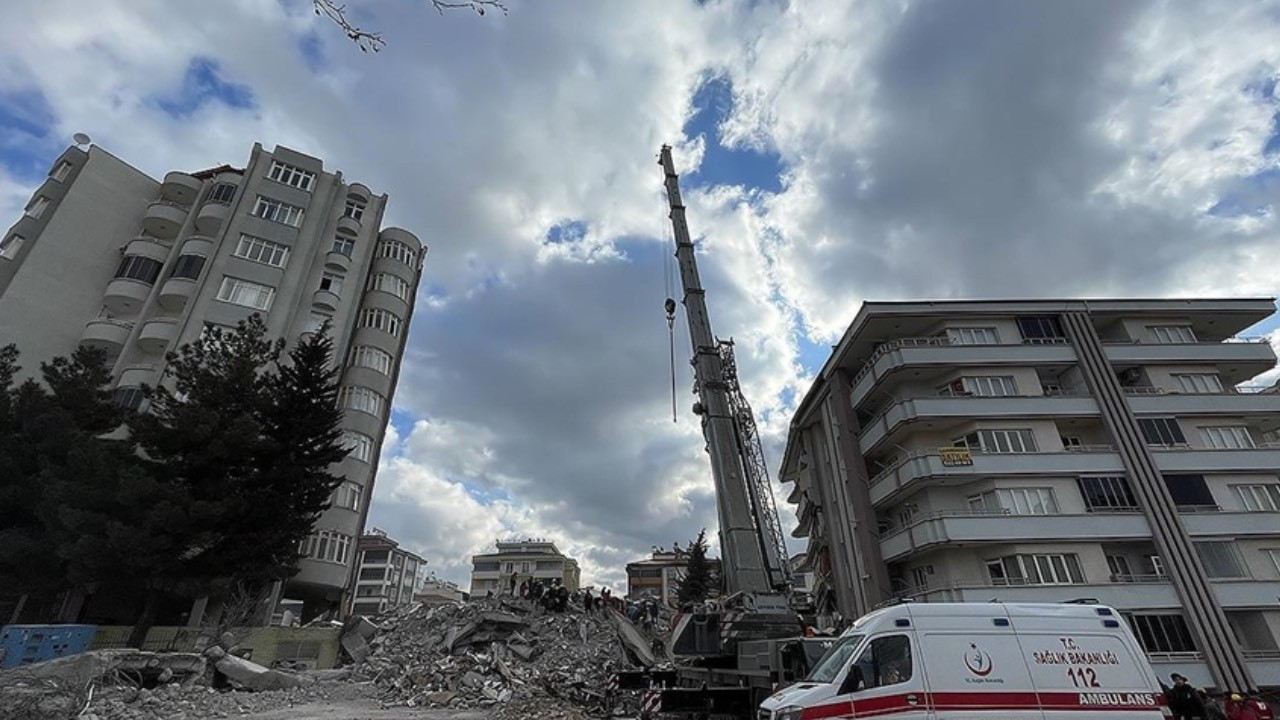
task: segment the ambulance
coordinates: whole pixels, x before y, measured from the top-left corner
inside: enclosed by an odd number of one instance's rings
[[[1159,720],[1171,717],[1160,684],[1131,631],[1113,608],[1095,604],[1014,604],[994,603],[905,603],[883,608],[861,618],[841,635],[805,679],[770,696],[760,706],[757,720],[817,720],[825,718],[890,718],[902,720]]]

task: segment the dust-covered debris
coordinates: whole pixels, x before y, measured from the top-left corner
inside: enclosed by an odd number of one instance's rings
[[[618,627],[623,626],[639,637],[627,619],[612,610],[586,613],[575,607],[564,613],[551,612],[520,599],[480,599],[464,604],[432,607],[416,606],[376,620],[380,631],[368,640],[368,654],[357,664],[352,678],[372,681],[387,691],[388,698],[412,707],[489,708],[494,718],[585,718],[616,710],[609,685],[614,672],[641,666],[632,638],[620,643]],[[651,654],[645,653],[645,665],[654,662]]]

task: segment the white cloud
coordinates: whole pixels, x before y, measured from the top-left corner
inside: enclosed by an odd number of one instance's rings
[[[413,230],[431,247],[396,404],[414,423],[385,446],[371,520],[423,554],[441,574],[463,580],[469,555],[503,534],[548,536],[579,557],[587,578],[620,584],[624,562],[715,523],[708,462],[690,403],[689,345],[682,317],[676,339],[678,424],[671,424],[663,275],[671,250],[656,150],[672,142],[681,173],[713,161],[715,137],[683,138],[695,88],[710,75],[732,83],[735,104],[719,128],[724,145],[778,153],[784,172],[780,193],[752,190],[749,177],[725,187],[684,187],[715,332],[735,339],[745,389],[757,412],[768,458],[777,464],[791,411],[809,382],[799,348],[827,342],[843,331],[862,298],[1017,295],[1274,293],[1277,283],[1275,189],[1253,176],[1276,168],[1278,155],[1262,155],[1278,109],[1276,13],[1264,3],[1120,4],[766,2],[513,4],[511,16],[435,15],[424,3],[352,2],[362,25],[384,31],[390,46],[376,55],[362,55],[300,0],[175,3],[164,0],[51,0],[12,7],[0,29],[0,93],[37,87],[55,117],[46,139],[49,157],[77,130],[149,173],[243,162],[253,141],[294,147],[391,196],[387,222]],[[211,58],[224,82],[248,87],[256,105],[244,110],[211,101],[180,120],[163,113],[155,99],[176,93],[194,58]],[[14,216],[34,184],[0,164],[0,209]],[[546,245],[547,231],[569,221],[586,227],[576,243]],[[324,63],[312,72],[298,44],[313,35]],[[1225,200],[1250,212],[1206,215]]]

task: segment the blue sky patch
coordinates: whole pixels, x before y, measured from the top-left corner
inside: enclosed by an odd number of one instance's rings
[[[1263,150],[1263,155],[1268,156],[1280,152],[1280,112],[1277,112],[1273,117],[1272,131],[1264,145]]]
[[[8,92],[0,92],[0,163],[17,179],[30,182],[39,180],[47,174],[51,158],[56,152],[49,134],[57,119],[47,99],[39,89],[27,88]]]
[[[579,220],[566,220],[554,225],[548,232],[545,239],[546,243],[551,244],[573,243],[581,241],[585,236],[587,229],[587,224]]]
[[[300,37],[297,44],[300,52],[309,70],[317,72],[323,69],[326,64],[322,42],[319,35],[314,31]]]
[[[781,180],[782,166],[780,156],[775,152],[763,153],[748,149],[728,149],[723,146],[719,127],[733,110],[733,89],[729,78],[714,76],[704,81],[695,92],[692,101],[695,112],[683,129],[684,135],[691,138],[700,135],[706,136],[706,152],[700,168],[690,175],[689,183],[692,187],[718,185],[743,185],[776,193],[782,190]]]
[[[401,442],[407,440],[411,433],[416,419],[414,415],[407,411],[393,406],[390,419],[390,423],[394,427]]]
[[[257,106],[251,89],[246,85],[230,82],[224,79],[217,61],[206,57],[194,57],[187,68],[181,86],[176,93],[157,97],[153,100],[159,108],[174,118],[184,118],[210,102],[218,102],[235,109],[251,109]]]
[[[1260,217],[1266,214],[1273,203],[1273,199],[1280,190],[1280,169],[1273,168],[1241,179],[1229,190],[1206,212],[1210,215],[1222,217],[1237,217],[1246,215]]]
[[[807,375],[814,376],[820,370],[832,353],[833,349],[830,345],[813,342],[802,333],[797,333],[798,353],[798,360]]]

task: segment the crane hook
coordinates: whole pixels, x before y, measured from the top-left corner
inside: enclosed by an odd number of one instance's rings
[[[674,299],[668,297],[665,301],[665,305],[666,317],[669,329],[673,327],[675,317],[676,303]]]

